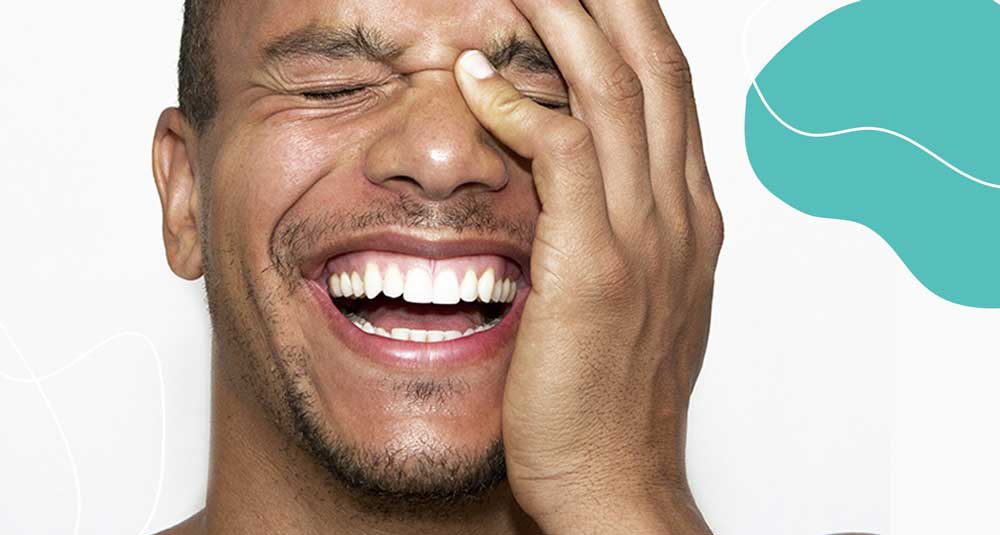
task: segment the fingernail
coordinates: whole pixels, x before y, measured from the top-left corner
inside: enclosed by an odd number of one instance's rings
[[[473,77],[480,80],[488,78],[495,72],[493,67],[483,53],[474,49],[463,54],[459,61],[460,68]]]

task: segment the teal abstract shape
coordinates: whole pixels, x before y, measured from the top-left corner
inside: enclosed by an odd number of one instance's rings
[[[1000,165],[1000,6],[993,0],[863,0],[833,12],[804,31],[774,57],[756,79],[762,93],[777,114],[790,125],[807,132],[830,132],[875,125],[908,136],[985,185],[966,178],[910,143],[886,133],[865,131],[824,138],[807,137],[787,129],[768,111],[754,87],[747,97],[746,142],[751,165],[764,186],[789,205],[810,215],[859,222],[881,235],[922,285],[946,300],[970,307],[1000,308],[1000,189]]]

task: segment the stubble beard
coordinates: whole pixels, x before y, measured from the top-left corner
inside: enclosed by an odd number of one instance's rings
[[[367,513],[399,518],[445,516],[485,499],[506,480],[505,454],[501,437],[496,436],[486,448],[475,452],[461,451],[445,446],[429,446],[422,451],[394,449],[389,445],[353,444],[333,433],[309,388],[304,385],[306,367],[313,357],[304,347],[276,346],[273,339],[264,339],[253,326],[265,322],[273,336],[280,334],[280,327],[268,320],[277,317],[296,281],[292,268],[297,264],[298,246],[320,237],[326,232],[340,232],[347,225],[405,221],[410,226],[435,226],[414,223],[414,215],[403,198],[400,205],[384,207],[350,219],[332,221],[328,218],[287,224],[270,248],[273,271],[285,281],[282,288],[263,296],[255,294],[247,269],[229,276],[243,278],[247,287],[245,306],[224,287],[211,250],[204,248],[206,290],[215,339],[221,350],[217,358],[240,363],[245,370],[237,374],[239,382],[255,397],[270,420],[320,467]],[[483,210],[464,208],[451,212],[446,227],[468,228],[469,218],[475,217],[480,228],[485,221],[530,240],[534,228],[498,219],[483,219]],[[431,395],[448,396],[454,393],[455,384],[425,381],[419,383],[397,384],[395,389],[417,399]]]
[[[306,398],[296,394],[291,396],[288,408],[292,416],[298,444],[320,466],[346,490],[366,512],[397,518],[428,517],[444,516],[485,499],[507,479],[502,440],[497,437],[484,451],[464,452],[445,446],[428,447],[417,452],[411,447],[404,450],[386,446],[365,446],[350,444],[326,431],[319,413]]]

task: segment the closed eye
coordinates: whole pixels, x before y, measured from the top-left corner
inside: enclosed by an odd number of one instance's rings
[[[332,91],[312,91],[302,92],[300,95],[309,100],[326,101],[336,101],[362,93],[371,88],[370,86],[358,86]],[[563,103],[536,98],[531,99],[543,107],[555,110],[559,110],[567,107],[567,104]]]
[[[335,101],[359,94],[369,89],[369,86],[358,86],[332,91],[309,91],[301,93],[303,97],[310,100],[331,101]]]
[[[567,104],[558,102],[549,101],[533,98],[534,101],[541,106],[549,109],[558,110],[562,109],[568,106]]]

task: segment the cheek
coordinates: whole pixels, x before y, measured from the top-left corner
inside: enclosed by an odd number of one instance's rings
[[[285,211],[317,182],[335,173],[355,167],[360,155],[358,135],[346,130],[333,135],[319,124],[309,125],[290,125],[264,130],[234,144],[230,152],[224,160],[226,167],[219,171],[227,177],[224,194],[243,192],[240,201],[244,203],[240,208],[253,207],[253,218],[262,224]]]
[[[240,243],[247,248],[241,252],[254,259],[253,264],[267,260],[266,255],[274,230],[285,215],[292,211],[298,202],[318,186],[325,187],[326,182],[348,184],[360,169],[367,137],[363,129],[340,125],[336,129],[320,120],[271,125],[265,122],[243,136],[230,136],[218,154],[212,177],[212,205],[213,239],[223,240],[228,248]]]

